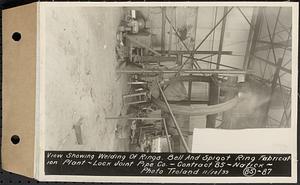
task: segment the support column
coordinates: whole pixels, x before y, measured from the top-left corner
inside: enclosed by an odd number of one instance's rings
[[[219,93],[219,87],[212,79],[211,82],[209,84],[209,100],[208,105],[213,105],[218,104],[218,99],[220,94]],[[206,126],[206,128],[215,128],[216,124],[215,126],[216,122],[217,114],[213,114],[211,115],[207,115]]]

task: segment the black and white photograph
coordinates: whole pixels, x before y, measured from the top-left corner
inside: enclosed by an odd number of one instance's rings
[[[292,33],[292,7],[245,7],[241,6],[207,7],[196,6],[184,7],[137,7],[63,7],[47,8],[45,15],[45,74],[44,78],[45,98],[45,149],[138,152],[190,152],[194,150],[193,140],[194,130],[207,128],[220,129],[235,129],[237,133],[242,129],[271,130],[291,127],[291,113]]]
[[[4,145],[8,150],[3,153],[5,169],[43,181],[165,183],[293,183],[297,181],[297,133],[298,49],[298,4],[291,2],[268,3],[214,2],[143,3],[133,2],[116,3],[98,2],[39,2],[7,10],[4,14],[4,71],[4,97],[10,97],[5,103]],[[16,152],[24,152],[31,161],[27,162],[24,155],[18,158]],[[16,28],[8,21],[19,20]],[[9,48],[19,52],[14,58]],[[24,112],[18,108],[26,105],[28,109]],[[30,11],[35,17],[23,16]],[[17,163],[27,163],[22,169]],[[9,93],[15,93],[16,99],[12,98]],[[18,161],[10,162],[13,157],[17,157]],[[16,153],[11,157],[9,151]],[[16,143],[13,137],[18,138]]]

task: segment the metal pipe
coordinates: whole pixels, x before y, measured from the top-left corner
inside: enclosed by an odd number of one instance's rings
[[[216,25],[216,21],[218,12],[218,7],[216,7],[215,10],[214,14],[214,18],[213,27]],[[214,48],[215,36],[215,31],[214,29],[212,37],[212,42],[211,49],[213,52]],[[213,55],[212,57],[211,55],[210,60],[212,62]],[[209,68],[211,68],[211,64],[210,63]]]
[[[179,126],[172,111],[170,106],[162,89],[161,88],[161,87],[158,81],[156,79],[156,83],[161,93],[165,103],[170,113],[173,120],[175,126],[183,143],[184,147],[189,154],[191,151],[188,146],[181,131]]]
[[[179,73],[192,74],[244,74],[251,73],[251,71],[250,70],[246,71],[240,70],[228,70],[224,69],[220,70],[208,69],[186,69],[188,70],[183,70]],[[128,70],[124,69],[126,70],[117,70],[117,72],[122,73],[176,73],[179,71],[175,70],[153,70],[149,69],[133,70]]]
[[[161,38],[161,52],[163,56],[165,52],[165,34],[166,18],[166,7],[163,7],[162,10],[162,23]]]
[[[166,124],[165,119],[162,119],[163,123],[163,124],[165,131],[166,136],[169,149],[169,152],[173,152],[172,149],[170,141],[168,132]]]
[[[196,54],[211,54],[216,55],[214,54],[228,55],[232,55],[233,52],[231,51],[215,51],[211,50],[210,52],[210,50],[196,51],[195,52],[191,51],[180,51],[170,50],[169,53],[174,55],[177,54],[189,54],[189,55],[193,53]]]
[[[227,6],[226,8],[225,6],[224,9],[223,16],[225,16],[224,20],[222,21],[221,32],[220,37],[220,41],[218,51],[219,55],[218,53],[217,62],[216,69],[219,69],[219,65],[221,62],[221,57],[222,55],[220,54],[223,48],[224,34],[225,34],[226,20],[227,20],[225,14],[226,16],[226,14],[228,10]]]
[[[146,117],[135,117],[123,116],[119,116],[117,117],[107,117],[104,119],[120,119],[135,120],[162,120],[162,118],[158,118],[152,117],[154,118]]]
[[[137,82],[129,82],[126,84],[132,85],[145,84],[147,84],[147,82],[135,81]]]

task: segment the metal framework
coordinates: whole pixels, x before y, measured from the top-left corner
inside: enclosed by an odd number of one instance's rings
[[[249,65],[259,61],[260,66],[262,61],[264,65],[264,69],[260,75],[255,75],[263,81],[267,81],[270,86],[270,98],[265,107],[263,113],[264,116],[262,120],[263,127],[267,127],[271,126],[270,122],[275,122],[280,123],[278,127],[290,127],[290,122],[291,111],[290,104],[291,92],[291,87],[282,84],[282,77],[285,75],[291,75],[292,69],[285,67],[291,63],[291,59],[286,59],[286,53],[291,51],[291,25],[287,26],[283,25],[280,21],[282,14],[282,9],[280,6],[277,11],[276,15],[271,14],[267,8],[259,8],[259,17],[255,24],[262,24],[266,26],[268,40],[262,40],[266,37],[261,35],[261,26],[255,28],[254,33],[255,37],[252,41],[252,48],[251,46]],[[276,120],[269,115],[271,104],[274,94],[279,91],[281,99],[283,111],[281,120]],[[268,50],[268,54],[265,58],[257,55],[256,53],[264,50]],[[272,26],[269,20],[270,19],[270,15],[276,17],[274,25]],[[267,75],[266,73],[268,70],[272,78],[268,79],[265,79]],[[286,38],[282,38],[279,34],[283,35],[282,32],[286,32]],[[283,50],[282,55],[278,57],[278,50]],[[262,46],[257,46],[257,43],[265,45]],[[287,96],[285,92],[288,90],[289,92]],[[274,41],[277,39],[281,39],[281,41]],[[271,53],[272,59],[269,58]],[[283,29],[283,31],[278,31]],[[270,28],[273,27],[273,30]]]
[[[210,30],[197,45],[195,43],[191,50],[181,37],[174,23],[174,19],[170,19],[167,13],[167,8],[162,8],[161,50],[155,50],[135,40],[127,38],[132,42],[152,52],[154,55],[151,59],[158,60],[174,60],[179,58],[180,60],[178,69],[166,69],[162,70],[158,69],[126,69],[118,70],[118,72],[130,74],[165,73],[174,75],[173,79],[188,82],[188,100],[173,102],[167,100],[164,91],[168,88],[170,83],[168,83],[162,88],[157,80],[156,81],[160,94],[166,105],[186,151],[191,152],[185,140],[181,130],[177,122],[169,103],[185,104],[202,103],[212,105],[219,104],[220,88],[216,79],[222,75],[234,76],[247,74],[248,79],[252,77],[264,83],[270,90],[269,96],[271,97],[267,102],[262,111],[263,118],[260,120],[263,127],[269,127],[271,122],[275,122],[280,127],[289,127],[291,114],[290,99],[291,87],[282,83],[282,79],[287,75],[291,75],[292,71],[290,66],[291,60],[285,54],[291,51],[291,25],[284,25],[280,20],[283,13],[282,8],[278,8],[276,15],[268,12],[269,9],[264,7],[254,8],[251,18],[247,17],[242,8],[238,7],[223,7],[223,16],[217,20],[217,7],[214,16],[214,24]],[[226,28],[226,22],[228,15],[234,10],[238,11],[243,19],[249,24],[249,32],[246,44],[246,49],[241,69],[233,66],[222,64],[222,55],[234,55],[232,51],[224,51],[223,46]],[[191,98],[192,87],[193,81],[198,81],[200,78],[201,75],[202,80],[209,83],[209,101],[193,101]],[[272,97],[279,92],[280,94],[283,112],[280,120],[268,115],[272,106]],[[214,46],[208,51],[199,50],[202,45],[211,37],[213,37],[213,45],[215,41],[215,30],[220,27],[220,33],[218,49],[214,51]],[[171,50],[171,46],[172,32],[186,50],[178,51]],[[207,115],[207,120],[206,127],[216,128],[217,115]],[[223,116],[222,122],[230,126],[232,111],[227,111]],[[169,35],[169,46],[166,48],[166,23],[170,25]],[[201,62],[211,64],[209,69],[200,67]],[[259,65],[260,74],[254,73],[253,66]],[[167,136],[168,132],[165,120],[163,120],[164,128]],[[275,17],[275,22],[271,26],[270,16]],[[260,51],[267,51],[267,56],[261,56]],[[167,137],[170,151],[172,151],[169,138]],[[262,34],[263,29],[267,29],[267,35]],[[215,62],[211,61],[213,56],[218,57]],[[283,50],[281,56],[278,56],[278,50]],[[206,55],[200,58],[194,56],[195,55]],[[192,66],[189,68],[183,68],[188,65]],[[225,67],[230,69],[221,69],[221,67]],[[287,38],[282,38],[284,33]],[[194,22],[197,23],[197,15]]]
[[[228,53],[222,49],[226,24],[226,19],[229,13],[234,9],[238,10],[243,18],[249,25],[249,33],[246,51],[244,56],[243,69],[245,73],[252,69],[252,65],[256,62],[259,62],[260,69],[262,74],[259,76],[252,74],[250,74],[263,81],[268,85],[270,85],[270,97],[272,97],[278,86],[280,91],[284,111],[283,112],[282,119],[277,121],[281,122],[280,127],[287,126],[290,119],[289,100],[283,92],[284,92],[283,88],[291,90],[289,89],[291,88],[281,83],[281,78],[286,75],[290,75],[293,71],[287,67],[292,60],[284,60],[286,52],[291,52],[291,27],[284,25],[280,20],[282,13],[282,8],[278,8],[277,14],[275,15],[276,19],[272,30],[269,22],[267,13],[269,13],[267,8],[254,8],[251,20],[249,19],[240,7],[233,7],[229,8],[225,7],[223,10],[223,14],[222,19],[216,20],[217,8],[215,14],[215,23],[213,27],[197,46],[191,51],[180,37],[179,33],[167,15],[165,11],[162,11],[162,14],[170,25],[170,26],[179,40],[186,49],[186,51],[169,51],[169,53],[176,53],[182,55],[185,60],[175,74],[175,76],[182,74],[182,71],[187,72],[187,70],[183,69],[186,64],[190,62],[200,73],[205,71],[205,69],[201,69],[198,62],[210,63],[211,67],[215,65],[215,70],[208,72],[214,78],[222,72],[218,70],[220,66],[230,68],[234,70],[243,70],[227,65],[221,64],[221,56],[225,54],[232,55],[232,52]],[[221,24],[220,42],[218,46],[218,51],[206,51],[198,51],[202,44],[213,34],[213,40],[215,29]],[[210,83],[210,93],[213,94],[210,98],[209,104],[214,104],[218,102],[219,91],[217,85],[218,84]],[[266,116],[262,122],[264,127],[268,125],[268,115],[272,98],[270,98],[265,109],[265,114]],[[215,127],[216,114],[214,117],[208,121],[207,126],[210,127]],[[268,54],[267,58],[260,56],[256,53],[264,50],[268,50]],[[287,39],[275,42],[275,38],[278,37],[282,39],[281,33],[287,33]],[[283,49],[284,51],[281,57],[276,56],[276,49]],[[267,26],[268,35],[262,36],[262,33],[263,26]],[[202,58],[195,58],[194,54],[208,54],[210,55]],[[215,62],[204,60],[211,57],[217,55],[217,61]],[[192,80],[189,80],[188,93],[190,95],[192,87]],[[267,79],[266,74],[267,70],[274,77],[271,79]],[[190,97],[187,101],[181,103],[186,104],[191,103]],[[192,69],[188,73],[194,74]],[[270,58],[270,52],[273,59],[272,61]],[[268,41],[263,39],[268,38]],[[164,90],[169,86],[167,85]],[[261,44],[265,44],[262,47]],[[172,71],[173,74],[176,71]],[[287,123],[281,123],[285,121]]]

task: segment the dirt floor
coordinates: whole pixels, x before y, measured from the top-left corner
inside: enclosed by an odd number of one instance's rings
[[[126,78],[118,75],[115,71],[117,64],[115,53],[116,37],[117,28],[122,16],[122,8],[68,7],[60,8],[47,8],[45,16],[45,37],[46,52],[45,59],[45,111],[46,121],[45,126],[46,150],[80,150],[103,151],[127,151],[129,140],[124,138],[124,134],[127,135],[125,125],[119,125],[117,130],[117,120],[106,120],[105,117],[110,116],[117,116],[121,113],[123,88],[127,85]],[[123,138],[120,135],[120,128],[124,130]],[[79,132],[74,129],[79,127]],[[81,140],[83,144],[77,144]]]

